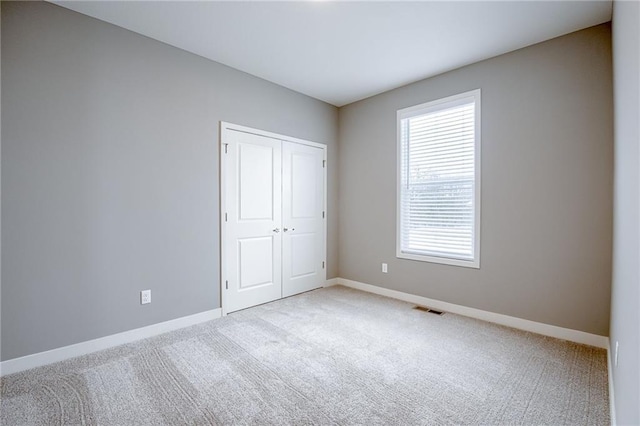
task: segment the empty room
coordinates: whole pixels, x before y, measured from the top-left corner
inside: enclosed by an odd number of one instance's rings
[[[640,2],[634,0],[554,1],[35,1],[1,1],[0,410],[1,425],[289,425],[640,425]]]

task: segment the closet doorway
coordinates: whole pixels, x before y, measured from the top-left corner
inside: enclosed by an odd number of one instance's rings
[[[321,287],[326,280],[326,145],[311,142],[227,123],[221,121],[220,150],[221,190],[221,261],[222,306],[224,314]]]

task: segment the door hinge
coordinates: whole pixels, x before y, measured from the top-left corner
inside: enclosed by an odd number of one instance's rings
[[[326,160],[323,160],[323,168],[325,168],[326,164]]]
[[[228,280],[226,280],[225,283],[226,288],[228,291]]]
[[[325,218],[325,213],[323,210],[322,214],[322,218]]]
[[[228,143],[224,143],[223,146],[224,144],[224,150],[225,154],[228,153]]]
[[[229,221],[228,220],[228,216],[226,212],[225,213],[224,217],[225,215],[225,222]]]
[[[323,260],[322,265],[323,270],[325,267],[325,263]]]

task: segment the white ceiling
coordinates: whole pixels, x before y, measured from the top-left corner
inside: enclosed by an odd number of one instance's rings
[[[343,105],[456,68],[610,20],[612,11],[612,1],[512,1],[505,2],[489,1],[351,2],[341,1],[329,2],[315,1],[295,2],[235,1],[229,2],[191,1],[53,1],[60,5],[175,46],[337,106]]]

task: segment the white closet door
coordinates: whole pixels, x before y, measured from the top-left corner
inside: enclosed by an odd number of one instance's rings
[[[225,311],[230,312],[278,299],[282,297],[282,265],[281,252],[282,248],[281,227],[281,141],[274,139],[237,131],[228,130],[224,141],[226,145],[224,173],[226,219],[225,225],[224,252],[226,290]]]
[[[323,286],[326,278],[324,266],[325,239],[324,234],[324,172],[323,168],[324,150],[316,147],[290,142],[282,142],[282,194],[283,231],[282,236],[283,254],[282,259],[283,297],[289,296]]]

